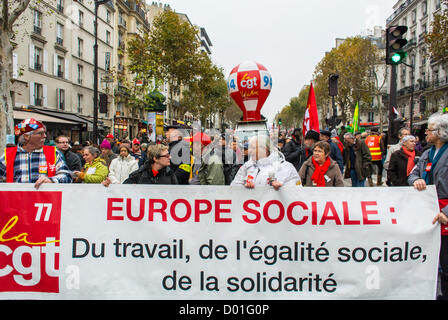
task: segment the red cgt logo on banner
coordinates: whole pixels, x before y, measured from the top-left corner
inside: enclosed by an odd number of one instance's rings
[[[1,210],[0,217],[0,292],[38,292],[59,293],[59,252],[61,209],[62,192],[11,192],[5,191],[0,193],[0,206]]]

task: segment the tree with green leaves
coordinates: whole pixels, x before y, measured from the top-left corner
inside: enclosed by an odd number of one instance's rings
[[[371,40],[358,36],[346,39],[342,44],[328,52],[322,60],[317,65],[314,72],[314,85],[316,98],[321,115],[325,117],[327,113],[331,114],[329,107],[331,106],[330,99],[328,92],[328,78],[330,74],[339,74],[338,89],[338,94],[335,98],[336,103],[342,111],[342,120],[344,124],[348,121],[347,112],[353,113],[355,106],[359,102],[360,108],[371,105],[372,98],[375,94],[372,72],[377,67],[381,57],[381,52]]]
[[[11,85],[13,81],[13,50],[14,48],[13,41],[15,34],[14,30],[19,18],[29,6],[30,0],[2,0],[0,3],[1,12],[0,21],[0,150],[3,150],[6,145],[6,136],[14,134],[13,106],[11,94]]]
[[[448,9],[446,9],[442,12],[438,12],[433,15],[434,19],[431,24],[431,31],[425,37],[425,41],[428,46],[428,50],[433,61],[436,61],[446,65],[448,62]],[[445,5],[448,5],[448,1],[444,1]]]
[[[178,95],[183,87],[188,87],[193,80],[200,74],[200,61],[203,55],[199,52],[200,44],[197,35],[199,31],[187,21],[178,16],[174,11],[166,10],[155,18],[153,23],[151,32],[146,42],[147,46],[143,50],[147,50],[147,55],[150,59],[149,64],[153,75],[156,80],[166,82],[169,86],[168,115],[171,117],[176,114],[173,108],[173,98],[175,93]]]
[[[212,63],[211,59],[206,55],[204,54],[200,60],[199,69],[199,76],[195,77],[190,83],[187,89],[183,93],[183,97],[181,101],[181,112],[190,111],[193,115],[201,120],[201,123],[205,124],[209,118],[216,126],[215,116],[219,113],[221,122],[220,127],[222,127],[222,122],[224,118],[225,110],[230,106],[230,100],[227,89],[227,84],[224,78],[223,70]]]
[[[278,119],[282,119],[282,126],[289,128],[296,128],[302,126],[304,116],[307,106],[308,97],[310,86],[306,84],[301,90],[298,96],[291,98],[289,104],[283,108],[280,112],[276,117],[276,122],[278,122]]]

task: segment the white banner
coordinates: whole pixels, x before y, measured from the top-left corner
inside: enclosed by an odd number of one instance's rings
[[[37,193],[31,184],[0,184],[0,299],[182,299],[206,300],[311,299],[435,299],[440,238],[440,227],[431,223],[439,209],[434,186],[422,193],[410,188],[284,188],[279,192],[266,188],[247,190],[243,188],[190,186],[115,185],[105,188],[101,185],[43,185]]]

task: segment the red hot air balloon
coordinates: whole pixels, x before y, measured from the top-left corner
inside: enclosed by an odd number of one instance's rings
[[[236,66],[231,72],[228,81],[228,88],[230,96],[231,96],[243,112],[243,121],[261,121],[261,116],[260,111],[269,95],[272,87],[272,77],[266,68],[262,65],[256,62],[250,61],[246,61]]]

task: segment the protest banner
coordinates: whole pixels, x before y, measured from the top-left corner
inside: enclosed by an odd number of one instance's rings
[[[432,185],[423,193],[410,188],[283,188],[279,191],[263,187],[249,190],[242,187],[212,186],[112,185],[108,188],[98,185],[67,185],[45,184],[37,192],[31,184],[0,184],[0,299],[150,299],[169,300],[192,299],[196,300],[359,299],[435,299],[441,227],[431,223],[438,210],[436,191]]]

